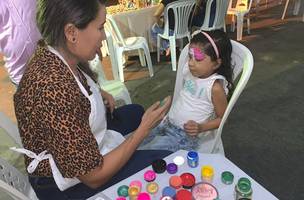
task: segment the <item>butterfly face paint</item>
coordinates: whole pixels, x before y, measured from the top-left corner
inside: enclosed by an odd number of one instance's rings
[[[189,48],[189,55],[197,61],[203,61],[206,57],[206,56],[201,50],[201,49],[194,47],[193,48]]]

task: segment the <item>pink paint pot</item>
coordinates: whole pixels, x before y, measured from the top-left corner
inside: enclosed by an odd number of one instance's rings
[[[218,198],[218,192],[216,188],[212,184],[204,182],[200,182],[193,186],[192,190],[191,190],[194,200],[213,200]]]

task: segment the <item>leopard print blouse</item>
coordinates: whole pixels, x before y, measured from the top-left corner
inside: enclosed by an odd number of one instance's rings
[[[58,168],[64,177],[70,178],[77,177],[86,174],[103,163],[103,158],[100,154],[97,143],[90,129],[89,123],[90,107],[90,102],[82,93],[68,67],[64,64],[60,58],[48,50],[48,48],[43,41],[39,41],[37,49],[35,53],[29,62],[26,70],[14,96],[14,103],[16,116],[19,130],[24,148],[38,154],[45,150],[52,155]],[[52,174],[48,160],[42,160],[32,175],[50,177]],[[32,160],[25,155],[25,163],[27,167]],[[89,87],[86,82],[81,83],[87,88]]]

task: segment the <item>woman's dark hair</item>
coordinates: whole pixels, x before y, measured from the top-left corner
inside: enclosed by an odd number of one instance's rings
[[[219,53],[219,58],[220,58],[222,62],[215,72],[216,73],[221,75],[225,77],[229,84],[228,86],[229,92],[229,96],[233,90],[233,83],[232,76],[233,68],[232,70],[231,60],[232,46],[230,40],[226,34],[226,33],[220,30],[215,30],[213,31],[203,31],[206,33],[212,38],[216,45],[218,49]],[[196,44],[200,46],[202,46],[202,51],[208,55],[212,59],[210,60],[215,61],[217,60],[217,56],[214,49],[208,38],[201,32],[195,35],[194,35],[190,42],[192,44]]]
[[[91,21],[93,21],[97,16],[99,8],[99,3],[104,5],[106,0],[38,0],[37,19],[37,23],[39,30],[47,44],[56,47],[61,47],[65,48],[66,39],[64,31],[65,24],[71,23],[75,25],[78,29],[85,29]],[[88,64],[82,64],[84,63],[80,64],[78,66],[96,81],[96,76],[88,66]]]

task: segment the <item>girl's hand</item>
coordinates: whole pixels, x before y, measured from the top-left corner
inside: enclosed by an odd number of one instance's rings
[[[190,121],[186,121],[188,122],[184,124],[184,129],[188,135],[189,134],[191,136],[197,136],[201,131],[202,133],[202,127],[201,127],[202,125],[192,120],[188,120]]]
[[[115,100],[112,95],[107,92],[103,90],[101,90],[101,95],[103,98],[105,106],[110,109],[111,114],[115,108]]]
[[[159,101],[155,103],[147,109],[142,118],[141,124],[138,126],[146,130],[149,130],[156,126],[159,121],[163,119],[163,118],[166,114],[170,106],[171,102],[171,97],[169,96],[165,98],[162,105],[160,105],[160,101]],[[150,131],[146,131],[148,135],[149,132]]]

